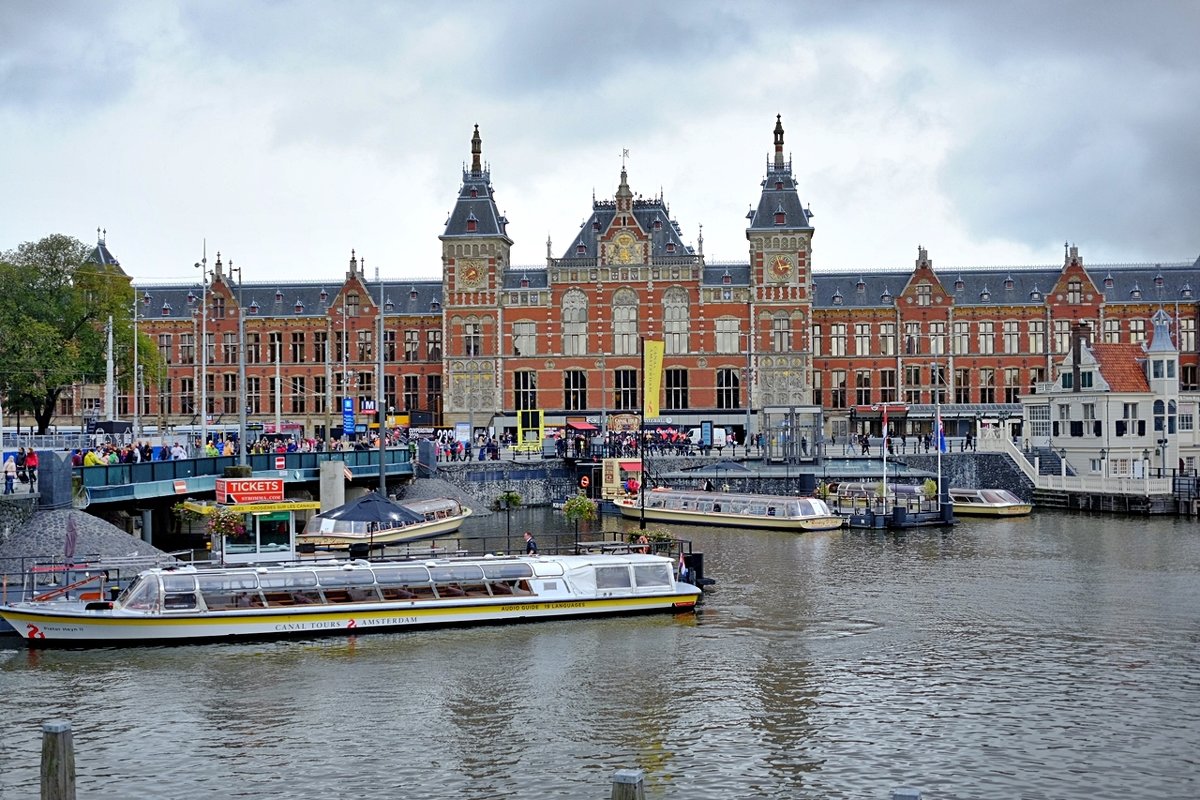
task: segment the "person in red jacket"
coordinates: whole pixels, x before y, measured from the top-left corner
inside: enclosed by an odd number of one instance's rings
[[[31,493],[36,490],[37,473],[39,462],[37,452],[31,448],[27,452],[25,460],[25,466]]]

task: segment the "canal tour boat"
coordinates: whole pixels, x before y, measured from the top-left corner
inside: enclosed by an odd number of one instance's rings
[[[1032,505],[1024,501],[1013,493],[1003,489],[976,489],[950,488],[948,492],[953,504],[955,515],[993,516],[1000,517],[1029,515],[1032,510]]]
[[[453,498],[435,498],[431,499],[393,504],[406,514],[383,523],[358,520],[324,518],[320,513],[309,520],[304,531],[296,536],[297,543],[326,548],[346,548],[358,543],[378,546],[402,543],[455,533],[473,511]]]
[[[30,646],[89,646],[179,643],[195,641],[330,634],[350,634],[441,625],[525,621],[694,609],[702,590],[675,578],[672,558],[633,553],[619,554],[461,558],[426,561],[321,561],[257,567],[199,568],[192,564],[145,569],[115,600],[50,598],[0,605],[0,614]]]
[[[659,522],[746,528],[763,528],[798,532],[832,530],[842,526],[844,519],[831,511],[824,501],[816,498],[661,488],[656,488],[645,493],[644,505],[640,496],[621,497],[613,501],[623,516],[635,519],[643,518]]]

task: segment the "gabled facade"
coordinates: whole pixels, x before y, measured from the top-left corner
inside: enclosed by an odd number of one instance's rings
[[[591,198],[591,209],[557,254],[548,238],[544,265],[513,265],[511,240],[476,125],[451,214],[441,234],[441,273],[429,281],[370,281],[357,255],[343,278],[246,284],[239,287],[219,262],[206,292],[199,282],[139,286],[142,325],[168,361],[162,375],[146,376],[142,418],[167,426],[197,421],[204,370],[209,417],[229,422],[244,395],[254,420],[274,420],[274,359],[280,358],[282,415],[311,433],[339,427],[342,395],[356,398],[356,409],[374,397],[375,325],[383,313],[386,403],[443,427],[460,422],[479,428],[515,429],[520,411],[540,410],[551,425],[576,420],[627,425],[643,404],[642,339],[666,342],[658,424],[693,427],[706,419],[744,435],[771,432],[781,409],[813,444],[851,431],[879,433],[884,404],[894,433],[929,431],[937,404],[952,436],[986,424],[1004,425],[1018,436],[1024,400],[1054,382],[1077,326],[1087,324],[1094,346],[1147,343],[1154,313],[1165,309],[1177,354],[1178,420],[1190,419],[1200,363],[1196,336],[1200,263],[1087,265],[1076,246],[1067,244],[1061,265],[988,268],[936,268],[929,250],[919,245],[912,269],[846,269],[813,264],[814,218],[802,198],[778,115],[762,181],[749,195],[744,262],[709,263],[699,225],[693,238],[673,216],[663,195],[643,196],[623,163],[611,198]],[[245,307],[248,384],[243,390],[236,383],[238,308]],[[197,357],[202,315],[207,319],[209,367],[202,371]],[[810,404],[823,411],[798,423],[793,412]],[[119,413],[127,418],[131,399],[124,396]]]

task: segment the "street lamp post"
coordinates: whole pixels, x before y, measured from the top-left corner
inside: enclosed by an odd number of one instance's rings
[[[238,328],[237,332],[238,366],[238,396],[237,400],[239,409],[238,426],[238,464],[244,467],[247,463],[247,450],[246,433],[247,421],[246,390],[247,386],[245,348],[245,329],[244,325],[245,309],[243,302],[243,273],[241,267],[235,267],[231,258],[228,266],[231,277],[236,270],[238,293],[237,300]]]
[[[140,427],[139,404],[140,375],[141,371],[138,358],[138,321],[139,317],[138,306],[138,294],[134,286],[132,312],[133,342],[133,370],[132,393],[133,406],[132,413],[132,437],[135,442],[138,440]]]
[[[202,284],[201,301],[201,326],[199,340],[201,355],[200,384],[200,419],[201,431],[200,442],[201,454],[205,451],[208,436],[207,417],[207,305],[208,272],[206,253],[206,248],[201,260],[194,265],[201,271]]]
[[[378,308],[377,355],[377,373],[376,400],[378,420],[379,446],[379,492],[386,497],[385,447],[386,425],[384,393],[384,338],[385,332],[384,319],[385,287],[376,267],[380,296]]]

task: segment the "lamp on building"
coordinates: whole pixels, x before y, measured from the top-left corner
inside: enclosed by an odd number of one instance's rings
[[[1066,456],[1067,454],[1065,448],[1060,448],[1059,452],[1060,462],[1060,467],[1061,477],[1065,478],[1066,474],[1066,466],[1067,468]]]

